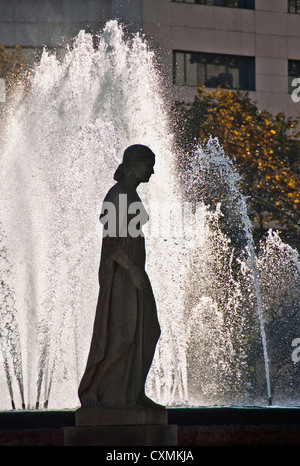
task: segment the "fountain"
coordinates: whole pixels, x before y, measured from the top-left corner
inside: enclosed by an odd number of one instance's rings
[[[176,168],[178,159],[163,94],[163,82],[154,64],[154,56],[140,34],[126,40],[117,21],[109,21],[99,36],[96,48],[92,35],[81,31],[61,58],[45,49],[40,62],[32,72],[24,89],[19,89],[5,116],[1,155],[0,269],[1,273],[0,318],[0,364],[1,410],[27,408],[73,409],[78,406],[77,388],[86,363],[98,293],[98,271],[102,229],[98,221],[102,201],[125,147],[135,143],[148,145],[157,155],[155,174],[148,186],[140,188],[151,220],[147,226],[147,268],[156,298],[162,334],[147,382],[147,390],[151,398],[168,406],[264,406],[271,404],[294,406],[299,404],[299,367],[291,358],[298,323],[300,274],[299,259],[296,251],[282,242],[278,233],[270,231],[257,251],[254,246],[245,198],[239,191],[239,177],[234,166],[215,139],[211,139],[206,147],[195,147],[193,153],[181,155],[189,162],[183,174]],[[172,204],[164,205],[164,198],[173,199]]]

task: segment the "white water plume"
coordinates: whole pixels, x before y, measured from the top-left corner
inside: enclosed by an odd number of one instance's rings
[[[25,407],[73,408],[78,406],[77,388],[85,366],[90,343],[98,293],[98,274],[102,231],[98,220],[104,196],[113,183],[113,175],[126,147],[132,144],[147,144],[156,155],[155,174],[147,185],[139,187],[139,192],[151,219],[145,230],[147,259],[146,266],[154,291],[162,333],[147,382],[148,395],[156,401],[170,405],[231,404],[266,403],[266,373],[257,384],[257,375],[264,364],[259,318],[259,286],[249,220],[245,200],[239,193],[237,172],[216,142],[194,152],[190,168],[179,181],[176,169],[177,156],[173,149],[173,136],[168,117],[160,75],[154,64],[154,55],[139,34],[126,41],[117,21],[109,21],[100,35],[97,48],[90,34],[81,31],[61,58],[45,50],[27,85],[7,111],[6,126],[2,143],[0,192],[2,203],[0,216],[1,313],[0,332],[3,363],[0,368],[1,392],[1,409],[9,409],[14,403],[17,408]],[[185,229],[176,234],[165,234],[169,215],[162,220],[163,209],[172,216],[176,227],[184,222]],[[274,260],[269,250],[262,253],[259,264]],[[157,235],[157,220],[163,233]]]
[[[163,200],[178,198],[173,169],[172,139],[160,89],[160,77],[153,64],[153,54],[139,34],[129,41],[125,41],[122,30],[114,20],[106,25],[100,39],[98,48],[94,48],[91,35],[81,31],[61,60],[45,49],[40,63],[32,75],[29,87],[18,100],[9,116],[2,159],[1,182],[1,197],[5,206],[1,211],[1,225],[5,229],[4,240],[6,256],[12,265],[10,274],[6,279],[16,303],[8,312],[15,316],[19,331],[24,379],[24,396],[28,407],[47,405],[50,392],[50,405],[60,408],[78,405],[77,387],[85,365],[90,341],[98,291],[98,271],[102,233],[98,220],[104,195],[114,182],[113,174],[126,147],[134,143],[147,144],[157,154],[155,179],[141,193],[146,205],[149,197],[158,204]],[[171,263],[171,255],[175,250],[171,243],[164,241],[162,251],[149,239],[147,249],[149,253],[148,266],[162,322],[167,308],[175,350],[181,347],[180,338],[176,344],[176,319],[171,322],[175,312],[171,296],[180,280],[181,269]],[[184,365],[179,359],[170,363],[169,371],[179,371],[179,377],[183,377]]]

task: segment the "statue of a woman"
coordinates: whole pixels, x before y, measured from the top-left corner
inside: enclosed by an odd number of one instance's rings
[[[160,332],[155,302],[150,282],[145,270],[145,246],[142,225],[148,220],[148,216],[136,191],[137,186],[143,182],[148,182],[154,171],[155,155],[148,147],[141,145],[133,145],[126,149],[121,163],[115,173],[114,178],[117,182],[109,191],[104,200],[100,219],[106,229],[104,228],[99,276],[100,288],[91,345],[86,368],[79,387],[79,396],[82,406],[99,406],[104,408],[159,407],[145,395],[144,387],[147,375],[151,365]]]

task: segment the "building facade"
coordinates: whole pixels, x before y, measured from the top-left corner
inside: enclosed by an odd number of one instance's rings
[[[252,99],[256,102],[259,108],[275,113],[282,111],[289,116],[296,116],[300,110],[300,41],[300,0],[0,0],[0,43],[8,47],[20,44],[29,52],[37,50],[46,45],[50,47],[63,46],[82,29],[95,33],[99,31],[109,19],[119,19],[130,32],[143,31],[156,52],[174,99],[181,100],[193,100],[198,86],[203,85],[213,88],[218,85],[248,90]]]
[[[174,95],[178,98],[193,99],[198,85],[204,84],[210,87],[221,85],[248,90],[253,100],[257,102],[258,107],[276,113],[281,111],[290,116],[296,116],[300,110],[300,105],[295,95],[298,84],[294,80],[300,77],[300,0],[253,0],[249,1],[221,0],[154,0],[149,2],[145,0],[143,12],[144,19],[143,28],[154,36],[159,45],[165,52],[164,60],[167,64],[166,69],[173,75],[169,77],[174,87]]]

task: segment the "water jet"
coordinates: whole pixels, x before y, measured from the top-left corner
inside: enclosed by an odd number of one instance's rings
[[[239,177],[234,166],[215,139],[211,139],[206,147],[194,147],[189,168],[183,175],[176,170],[177,153],[167,112],[162,80],[154,64],[154,55],[139,34],[125,41],[121,27],[114,21],[109,21],[103,31],[96,49],[91,35],[81,31],[60,59],[45,49],[41,61],[31,73],[29,87],[19,90],[7,111],[2,151],[0,194],[4,204],[0,214],[1,298],[0,324],[1,344],[1,410],[17,409],[34,406],[55,409],[73,409],[78,405],[77,390],[87,356],[98,292],[97,275],[100,253],[101,226],[98,222],[102,200],[124,148],[135,143],[147,144],[157,155],[156,177],[151,183],[151,193],[143,186],[143,194],[150,216],[147,267],[156,296],[162,335],[146,386],[153,399],[170,407],[213,406],[264,406],[279,405],[298,406],[300,399],[298,391],[299,371],[289,354],[299,306],[300,267],[297,252],[282,242],[278,233],[269,231],[257,254],[253,241],[246,200],[239,191]],[[160,218],[155,218],[155,206],[168,196],[175,200],[166,210],[169,220],[173,217],[175,231],[165,232]],[[278,341],[285,331],[284,351],[278,355]],[[279,274],[285,301],[278,291],[276,284]],[[289,328],[286,316],[290,316],[294,326]],[[210,204],[203,202],[203,189]]]

